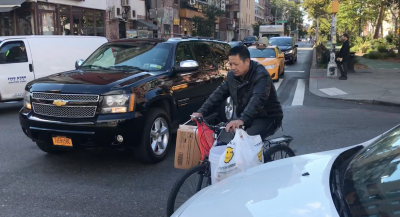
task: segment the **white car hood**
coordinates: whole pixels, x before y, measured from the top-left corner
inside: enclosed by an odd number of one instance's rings
[[[276,161],[258,166],[230,177],[203,190],[191,198],[174,213],[173,217],[219,217],[223,216],[236,217],[301,217],[305,216],[322,217],[337,217],[339,216],[333,203],[330,191],[329,182],[330,171],[334,161],[342,152],[356,146],[318,153],[299,156]],[[369,145],[375,138],[360,145]]]

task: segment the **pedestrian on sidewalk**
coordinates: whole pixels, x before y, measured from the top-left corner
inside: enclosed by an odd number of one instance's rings
[[[341,75],[339,78],[339,80],[347,80],[348,65],[347,65],[349,58],[350,54],[350,50],[348,38],[348,34],[343,34],[342,37],[342,39],[344,42],[340,50],[340,52],[337,59],[337,66],[341,74]]]

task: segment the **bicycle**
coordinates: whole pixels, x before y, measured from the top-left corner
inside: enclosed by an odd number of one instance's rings
[[[211,185],[211,167],[210,162],[208,159],[209,149],[208,152],[200,163],[200,164],[190,169],[181,177],[176,182],[172,188],[168,198],[167,207],[167,216],[171,216],[177,209],[191,197],[202,189]],[[271,162],[275,160],[276,154],[280,152],[281,159],[295,156],[294,151],[288,146],[293,139],[293,137],[286,135],[272,139],[264,139],[263,151],[264,159],[264,163]],[[196,117],[198,123],[204,123],[208,128],[214,132],[213,136],[215,140],[212,146],[216,146],[218,142],[218,138],[222,130],[224,130],[226,125],[225,123],[221,123],[215,126],[207,124],[205,120],[200,117]],[[178,195],[182,190],[189,190],[188,194],[183,193],[184,199]],[[198,182],[194,184],[189,179],[193,177]],[[182,202],[177,204],[177,199]],[[285,155],[282,155],[284,151]],[[193,187],[195,189],[189,189]],[[187,123],[191,121],[185,122]],[[200,134],[199,139],[200,141]]]

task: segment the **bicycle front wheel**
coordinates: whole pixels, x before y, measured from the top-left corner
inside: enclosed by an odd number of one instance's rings
[[[192,168],[185,173],[174,185],[170,192],[167,204],[167,217],[171,216],[177,209],[191,197],[202,189],[210,185],[211,185],[211,176],[206,177],[205,174],[207,171],[209,175],[210,174],[207,170],[207,164],[202,164]]]

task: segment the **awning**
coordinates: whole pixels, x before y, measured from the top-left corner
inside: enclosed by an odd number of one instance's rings
[[[0,13],[3,12],[9,12],[17,8],[21,7],[21,4],[25,2],[27,0],[1,0],[0,3]]]
[[[151,31],[156,30],[159,28],[155,25],[154,24],[142,19],[138,19],[133,21],[133,28],[139,30],[147,30]]]

